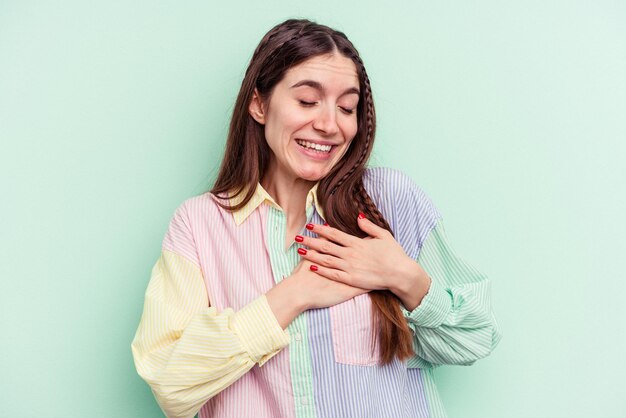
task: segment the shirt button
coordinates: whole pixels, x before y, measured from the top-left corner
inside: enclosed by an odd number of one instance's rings
[[[294,337],[294,338],[296,341],[300,341],[302,340],[302,336],[301,333],[296,333]]]
[[[308,403],[308,399],[305,397],[304,396],[301,400],[301,404],[303,405],[307,405]]]

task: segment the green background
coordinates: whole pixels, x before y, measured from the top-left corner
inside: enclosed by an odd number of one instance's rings
[[[494,417],[618,417],[624,414],[626,336],[624,331],[626,168],[626,4],[622,1],[542,1],[342,2],[328,1],[199,2],[153,1],[0,1],[0,171],[1,177],[0,304],[0,415],[8,417],[155,417],[161,414],[148,388],[135,372],[129,347],[141,314],[144,292],[171,214],[183,200],[207,189],[220,161],[229,117],[247,63],[259,39],[273,25],[289,17],[308,17],[346,32],[361,52],[372,80],[380,127],[372,164],[392,166],[408,172],[434,200],[446,219],[448,233],[459,253],[493,278],[494,305],[505,337],[492,355],[470,367],[439,367],[437,381],[451,418]]]

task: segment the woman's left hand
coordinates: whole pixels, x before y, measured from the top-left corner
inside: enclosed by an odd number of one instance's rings
[[[412,299],[421,299],[427,291],[430,284],[430,279],[427,274],[416,261],[407,256],[403,249],[390,232],[359,215],[358,226],[369,235],[364,238],[356,237],[329,226],[309,224],[307,228],[322,238],[303,237],[301,242],[307,249],[299,249],[300,255],[314,264],[318,269],[310,268],[324,277],[356,287],[373,290],[388,289],[403,299],[409,294],[413,294]]]

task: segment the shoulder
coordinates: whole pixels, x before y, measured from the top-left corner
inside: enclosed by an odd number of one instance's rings
[[[364,172],[363,179],[365,183],[369,183],[370,186],[387,189],[401,189],[409,187],[413,188],[414,187],[419,189],[411,177],[410,178],[407,174],[400,170],[388,167],[367,167]]]
[[[399,170],[386,167],[372,167],[365,170],[363,177],[364,187],[378,208],[389,224],[396,238],[410,255],[416,255],[425,238],[438,222],[441,217],[441,214],[432,200],[424,190],[407,174]]]
[[[178,205],[170,219],[168,228],[164,238],[162,248],[177,253],[186,257],[197,264],[197,241],[202,242],[203,234],[207,233],[213,224],[224,216],[223,211],[216,202],[213,195],[208,192],[188,198]]]
[[[181,219],[190,227],[199,223],[203,223],[208,218],[213,218],[220,215],[219,214],[223,209],[216,203],[223,200],[208,192],[206,192],[199,195],[193,196],[186,199],[176,208],[172,217],[172,220]]]
[[[403,207],[410,206],[423,212],[428,212],[433,217],[437,218],[441,216],[432,200],[424,190],[407,174],[397,169],[386,167],[370,167],[365,170],[363,177],[364,186],[374,201],[378,205],[392,205],[398,209],[402,209]]]

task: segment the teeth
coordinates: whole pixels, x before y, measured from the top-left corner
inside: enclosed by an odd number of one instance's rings
[[[325,145],[315,144],[307,141],[301,140],[296,140],[296,142],[302,146],[322,152],[329,152],[333,146],[329,145]]]

